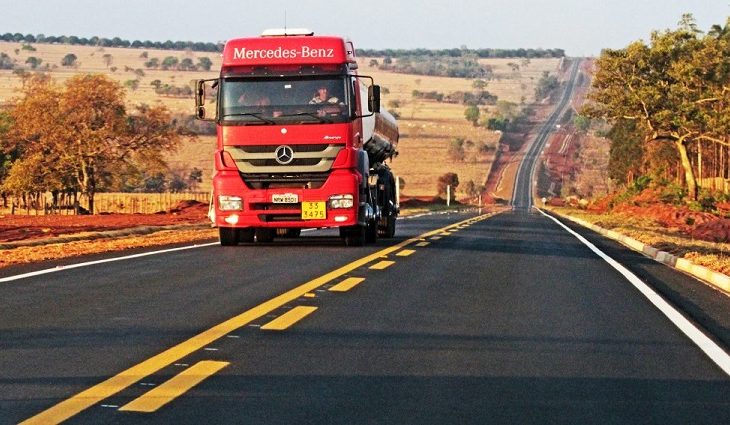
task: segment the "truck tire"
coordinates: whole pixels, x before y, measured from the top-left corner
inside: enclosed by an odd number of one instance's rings
[[[272,228],[257,228],[255,231],[255,238],[257,243],[269,243],[273,241],[275,236],[276,230]]]
[[[365,243],[373,243],[377,242],[378,232],[378,222],[375,220],[371,220],[365,228]]]
[[[238,229],[225,227],[219,227],[219,240],[221,246],[236,246],[238,243]]]
[[[348,228],[341,228],[340,233],[344,241],[346,246],[363,246],[365,238],[365,227],[360,225],[356,225]]]
[[[378,236],[385,238],[393,238],[395,234],[396,222],[396,215],[390,215],[383,218],[384,224],[378,227]]]

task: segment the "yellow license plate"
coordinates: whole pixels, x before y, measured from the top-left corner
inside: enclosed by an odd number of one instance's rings
[[[301,218],[304,220],[309,220],[326,219],[326,203],[322,201],[312,202],[304,201],[302,203]]]

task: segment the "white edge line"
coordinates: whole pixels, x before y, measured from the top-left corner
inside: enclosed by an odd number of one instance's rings
[[[542,214],[555,222],[575,237],[620,273],[650,301],[655,306],[717,365],[730,377],[730,355],[715,343],[651,288],[625,267],[607,255],[590,242],[555,218],[547,214],[537,207],[536,209]]]
[[[53,268],[36,271],[2,278],[0,278],[0,283],[13,281],[51,273],[106,263],[119,261],[167,253],[185,250],[211,246],[220,244],[218,242],[212,242],[214,243],[199,244],[149,252],[142,253],[87,262],[58,266]]]
[[[2,278],[0,278],[0,283],[4,283],[42,275],[72,269],[106,263],[119,261],[167,253],[185,250],[218,245],[220,242],[211,242],[213,243],[197,244],[190,246],[186,246],[163,250],[154,251],[131,255],[87,262],[67,265],[57,266],[53,268],[36,271]],[[314,231],[318,229],[304,229],[303,232]],[[399,217],[399,219],[407,218],[409,217]]]

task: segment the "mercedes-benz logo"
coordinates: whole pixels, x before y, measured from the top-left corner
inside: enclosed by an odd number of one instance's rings
[[[276,148],[275,152],[276,160],[279,164],[286,165],[292,162],[294,158],[294,153],[292,147],[285,145],[283,145]]]

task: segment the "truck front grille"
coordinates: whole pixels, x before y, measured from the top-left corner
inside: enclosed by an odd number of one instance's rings
[[[335,159],[344,145],[338,144],[295,144],[287,145],[292,149],[293,159],[288,164],[282,164],[277,161],[276,150],[283,145],[234,146],[226,146],[225,151],[229,153],[235,161],[240,172],[244,174],[290,174],[313,173],[324,173],[330,170]]]

